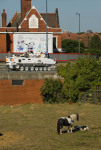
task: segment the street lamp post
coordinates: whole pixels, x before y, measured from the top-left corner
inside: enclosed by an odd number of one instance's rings
[[[0,10],[0,28],[2,25],[1,21],[2,19],[2,15]]]
[[[48,13],[47,9],[48,11],[47,7],[48,9],[47,4],[47,0],[46,1],[46,53],[48,53],[48,14],[47,11]]]
[[[2,14],[0,10],[0,28],[2,28]],[[0,52],[2,49],[2,43],[1,41],[0,48]]]
[[[80,14],[78,13],[75,14],[78,15],[79,15],[79,54],[80,52]]]

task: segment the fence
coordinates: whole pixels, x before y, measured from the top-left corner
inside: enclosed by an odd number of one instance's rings
[[[101,90],[97,90],[94,92],[84,92],[81,97],[80,100],[81,103],[93,103],[91,104],[100,103],[101,105]]]
[[[59,62],[60,61],[70,61],[75,60],[80,57],[87,56],[91,56],[95,58],[97,58],[97,56],[95,55],[82,54],[74,53],[51,53],[53,54],[49,54],[49,57],[53,59],[54,59]]]
[[[97,58],[97,55],[91,55],[85,54],[71,53],[49,53],[49,57],[52,59],[56,60],[58,62],[62,62],[75,60],[80,57],[87,56],[91,56],[95,58]],[[15,52],[8,53],[4,52],[0,52],[0,61],[5,61],[6,59],[6,55],[7,57],[9,56],[16,55],[14,54],[19,55],[22,53],[13,53]]]
[[[91,92],[85,92],[81,95],[80,102],[82,103],[87,103],[85,102],[92,103],[94,104],[95,103],[100,103],[101,105],[101,85],[96,85],[95,88],[96,89]]]

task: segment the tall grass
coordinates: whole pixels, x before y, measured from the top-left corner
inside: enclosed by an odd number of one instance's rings
[[[1,132],[0,141],[0,150],[52,150],[68,150],[66,149],[73,150],[100,150],[101,148],[101,105],[81,104],[70,104],[72,105],[66,104],[25,104],[27,105],[17,106],[13,106],[12,108],[9,106],[0,106],[0,134]],[[56,130],[57,120],[60,117],[68,115],[72,113],[78,113],[80,117],[80,118],[79,122],[75,122],[75,125],[86,125],[90,128],[89,131],[81,132],[83,131],[78,131],[74,133],[65,133],[61,135],[58,135]],[[62,129],[64,130],[68,129],[66,127]]]

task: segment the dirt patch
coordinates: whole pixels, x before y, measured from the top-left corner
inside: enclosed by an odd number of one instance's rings
[[[9,145],[17,142],[23,139],[25,137],[22,135],[17,134],[19,133],[11,132],[7,132],[1,136],[0,137],[0,146],[9,146]]]

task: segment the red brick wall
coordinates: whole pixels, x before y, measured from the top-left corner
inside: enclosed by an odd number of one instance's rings
[[[43,103],[42,98],[40,93],[40,89],[44,82],[44,80],[24,80],[24,85],[18,86],[12,86],[12,81],[10,80],[0,80],[0,105],[5,104],[18,104],[33,103]]]
[[[26,18],[28,19],[26,20],[24,20],[21,26],[22,29],[29,30],[29,32],[46,32],[46,26],[43,20],[41,20],[41,18],[37,11],[35,10],[37,9],[32,9],[30,13],[28,14]],[[29,19],[31,16],[31,15],[35,14],[36,18],[37,17],[39,21],[39,28],[31,29],[29,29]]]
[[[26,14],[31,8],[31,0],[21,0],[21,20],[23,20],[26,15]]]
[[[1,34],[0,37],[0,52],[6,52],[6,34]]]

